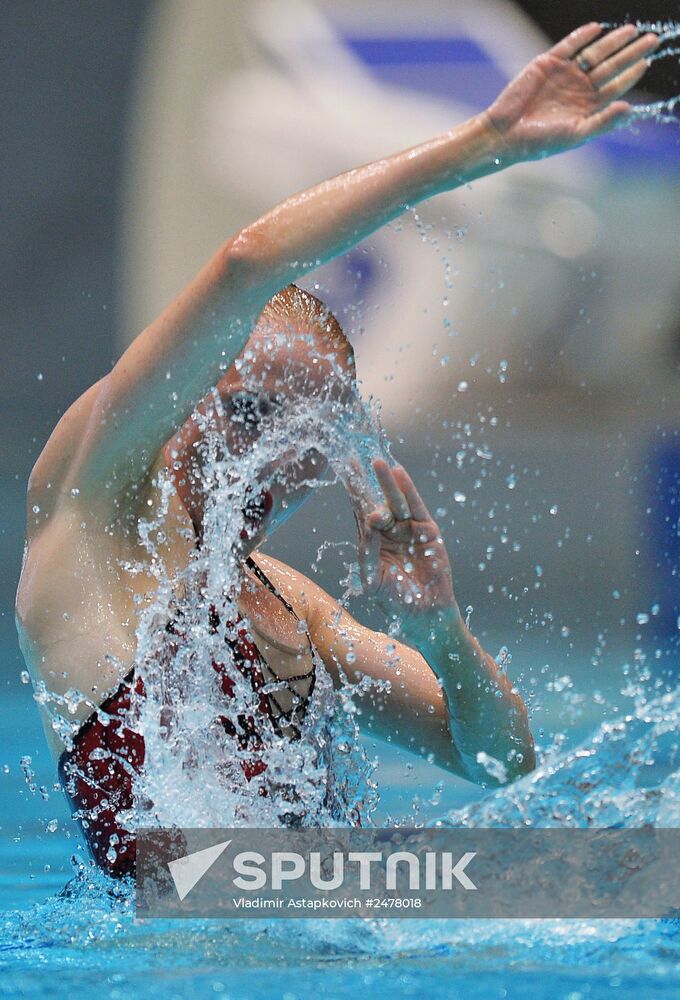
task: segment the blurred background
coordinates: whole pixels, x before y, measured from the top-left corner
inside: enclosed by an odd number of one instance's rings
[[[571,738],[602,715],[600,691],[609,685],[616,708],[626,663],[671,670],[678,633],[678,482],[680,478],[680,329],[678,263],[680,220],[680,131],[646,122],[561,157],[521,166],[425,204],[304,282],[332,306],[355,346],[364,392],[382,400],[383,422],[396,456],[411,472],[450,543],[459,603],[471,611],[471,625],[493,653],[504,643],[514,656],[511,671],[535,706],[535,729],[541,742],[561,729]],[[229,235],[295,190],[434,135],[480,110],[529,59],[583,21],[666,20],[674,14],[660,4],[566,1],[561,5],[503,0],[375,0],[369,5],[357,0],[58,0],[0,4],[3,226],[0,235],[2,398],[1,642],[0,735],[15,744],[19,718],[34,765],[50,770],[36,715],[14,709],[31,705],[13,627],[13,597],[21,562],[25,487],[30,469],[60,415],[81,392],[105,373],[133,337],[164,307]],[[342,543],[352,539],[353,520],[340,489],[319,494],[267,547],[337,594],[352,552]],[[645,104],[680,92],[676,60],[655,64],[635,99]]]

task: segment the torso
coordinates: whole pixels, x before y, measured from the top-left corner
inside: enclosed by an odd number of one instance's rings
[[[112,694],[134,665],[136,650],[136,627],[139,607],[153,599],[157,584],[154,577],[143,573],[132,576],[121,569],[121,562],[141,561],[147,556],[136,541],[136,519],[132,519],[130,534],[109,531],[90,514],[84,515],[76,499],[66,498],[47,524],[30,534],[17,596],[17,621],[22,649],[34,684],[44,684],[47,694],[59,698],[74,688],[87,696],[69,711],[52,701],[39,705],[49,746],[57,760],[66,745],[51,723],[54,710],[72,719],[75,728]],[[248,621],[268,677],[287,678],[312,671],[314,661],[306,634],[299,631],[299,619],[305,619],[306,609],[299,606],[290,610],[248,570],[237,602],[240,613]],[[195,544],[189,519],[178,499],[173,498],[167,520],[167,542],[162,555],[171,574],[185,567]],[[293,572],[280,562],[256,553],[255,560],[289,603],[292,599],[288,583]],[[281,691],[281,708],[286,711],[293,696]]]
[[[219,707],[208,725],[217,738],[216,746],[222,746],[225,733],[232,742],[224,759],[227,787],[258,780],[254,794],[268,796],[266,731],[295,740],[301,737],[307,706],[316,685],[315,652],[304,623],[256,562],[250,556],[245,565],[247,576],[235,620],[221,620],[214,604],[207,611],[208,630],[219,638],[217,650],[205,665],[213,679]],[[142,774],[146,759],[146,739],[134,723],[135,713],[147,696],[143,673],[133,667],[111,695],[83,722],[59,757],[57,772],[96,864],[116,878],[134,873],[136,862],[136,833],[120,820],[135,805],[134,774]],[[181,600],[164,630],[163,659],[170,671],[187,638]],[[238,673],[250,684],[254,697],[255,711],[244,711],[233,702]],[[291,615],[296,624],[295,638],[288,636]],[[272,628],[270,618],[280,617],[282,627]],[[242,605],[249,605],[248,620],[242,614]]]

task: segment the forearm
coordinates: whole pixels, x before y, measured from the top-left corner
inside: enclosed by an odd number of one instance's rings
[[[511,780],[535,768],[535,754],[524,703],[506,675],[492,657],[485,652],[466,626],[457,607],[443,612],[432,613],[402,628],[402,640],[419,651],[440,680],[447,700],[451,735],[471,779],[476,781],[493,782],[494,775],[476,758],[480,752],[488,755],[501,763],[506,770],[506,780]]]
[[[387,158],[356,168],[291,197],[243,230],[234,242],[234,252],[242,254],[250,266],[255,284],[267,296],[316,267],[343,253],[412,206],[432,196],[500,169],[498,136],[484,115],[479,115],[436,138]]]

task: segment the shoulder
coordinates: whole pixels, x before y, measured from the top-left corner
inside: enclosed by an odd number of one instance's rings
[[[300,618],[302,618],[311,626],[320,613],[333,607],[341,610],[335,599],[301,572],[273,557],[258,550],[250,555],[290,604],[291,604]]]
[[[49,508],[53,510],[58,498],[69,485],[69,477],[77,462],[77,456],[88,426],[93,409],[105,378],[93,385],[72,404],[60,419],[51,434],[35,464],[30,475],[28,485],[28,502],[30,511],[37,503],[41,508],[43,515],[39,522],[43,522]],[[28,518],[29,533],[34,519]]]

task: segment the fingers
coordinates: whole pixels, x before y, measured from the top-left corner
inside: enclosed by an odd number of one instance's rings
[[[648,56],[659,47],[660,41],[659,37],[652,33],[648,33],[629,44],[602,62],[589,73],[590,80],[596,87],[600,88],[627,70],[640,60]]]
[[[412,518],[418,521],[429,520],[430,516],[428,509],[419,494],[410,476],[403,467],[400,466],[393,470],[393,474],[398,483],[410,508]]]
[[[367,525],[372,531],[391,532],[398,526],[399,522],[412,521],[420,522],[431,521],[431,516],[412,479],[402,466],[391,468],[382,460],[375,460],[373,465],[385,495],[386,506],[371,513],[367,519]]]
[[[408,472],[401,466],[390,468],[383,459],[375,459],[373,466],[385,496],[386,508],[372,512],[367,519],[370,528],[381,531],[392,530],[397,522],[406,520],[425,521],[431,520],[431,516]]]
[[[367,524],[371,532],[392,532],[397,522],[391,510],[384,508],[382,509],[373,511],[367,518]]]
[[[608,103],[617,99],[631,89],[645,73],[648,67],[646,59],[641,59],[626,71],[617,76],[611,82],[600,88],[599,93],[602,100]]]
[[[623,122],[632,108],[626,101],[615,101],[603,110],[584,119],[579,134],[583,141],[591,139],[612,129]]]
[[[621,49],[638,36],[638,29],[633,25],[627,24],[604,35],[596,41],[582,49],[578,53],[577,62],[587,64],[592,69]]]
[[[601,31],[601,25],[597,22],[591,22],[573,31],[567,36],[559,42],[550,50],[551,54],[563,59],[568,59],[574,56],[581,48],[597,38]]]
[[[409,504],[394,477],[393,472],[384,460],[376,459],[373,464],[377,477],[385,495],[387,506],[395,520],[407,520],[412,516]]]

